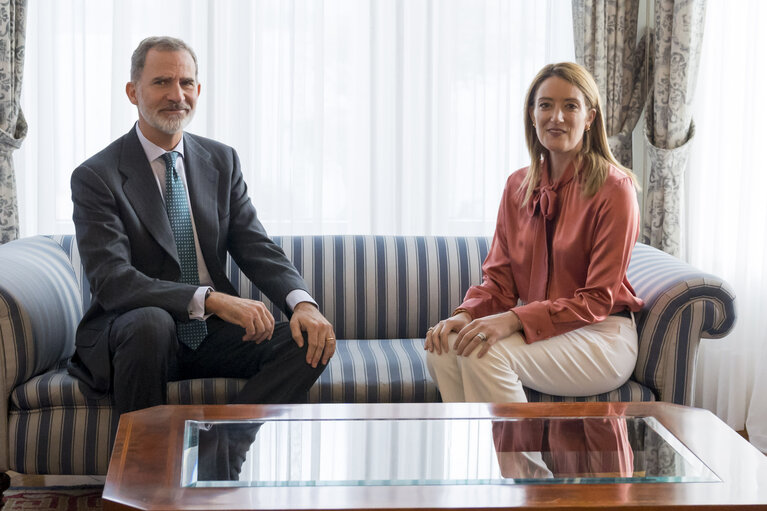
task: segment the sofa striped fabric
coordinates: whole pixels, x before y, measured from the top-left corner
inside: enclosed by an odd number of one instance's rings
[[[458,306],[467,288],[481,281],[481,266],[490,245],[486,237],[294,236],[274,238],[303,275],[325,315],[334,325],[339,342],[336,355],[309,394],[310,402],[419,402],[439,400],[439,395],[426,370],[422,344],[426,329]],[[0,413],[0,469],[27,473],[78,474],[105,474],[117,420],[110,399],[94,400],[86,398],[64,367],[73,352],[75,329],[83,311],[90,304],[90,292],[73,236],[35,236],[0,246],[0,328],[3,398]],[[637,245],[628,275],[638,294],[647,301],[645,309],[636,316],[641,338],[638,364],[633,378],[619,389],[606,394],[573,399],[611,401],[660,399],[687,404],[691,402],[695,357],[700,337],[723,337],[734,323],[733,294],[725,283],[648,246]],[[199,379],[169,383],[169,402],[176,404],[223,403],[232,399],[244,382],[232,379]],[[234,261],[228,261],[228,274],[242,296],[265,301],[279,320],[285,317],[241,274]],[[528,391],[531,402],[565,399]]]

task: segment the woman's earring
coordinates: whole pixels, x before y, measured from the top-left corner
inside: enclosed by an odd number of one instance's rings
[[[588,131],[586,132],[590,131],[590,125],[587,125],[585,129],[585,131]]]

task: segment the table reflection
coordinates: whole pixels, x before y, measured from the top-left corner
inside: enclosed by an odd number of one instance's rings
[[[634,455],[630,442],[625,418],[621,417],[603,418],[572,418],[552,420],[542,419],[519,421],[494,421],[492,429],[494,444],[501,474],[505,478],[519,479],[538,478],[607,477],[632,477],[634,472]]]
[[[255,441],[256,435],[263,423],[257,422],[244,422],[240,423],[227,423],[201,424],[199,430],[199,438],[197,476],[199,480],[210,481],[238,481],[248,452]]]

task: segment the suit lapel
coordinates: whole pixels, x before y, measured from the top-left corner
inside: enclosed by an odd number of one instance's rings
[[[184,133],[184,163],[186,171],[186,176],[193,215],[198,238],[203,256],[210,271],[214,266],[220,263],[216,260],[219,229],[218,214],[218,172],[212,164],[209,152],[195,141],[193,137]]]
[[[122,188],[132,205],[137,216],[158,244],[178,262],[177,250],[161,194],[150,165],[134,129],[126,135],[122,150],[119,166],[119,170],[126,177]]]

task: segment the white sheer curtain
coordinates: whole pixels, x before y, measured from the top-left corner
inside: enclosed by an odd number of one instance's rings
[[[724,0],[711,0],[707,6],[707,17],[694,115],[697,133],[688,172],[688,254],[691,263],[700,268],[720,275],[733,285],[736,293],[738,318],[734,332],[725,339],[704,341],[699,360],[696,384],[696,404],[711,410],[737,429],[747,428],[752,443],[767,452],[767,348],[767,202],[764,195],[767,188],[767,170],[764,157],[759,152],[767,137],[767,104],[764,99],[767,76],[767,62],[764,57],[767,46],[767,4],[761,0],[739,1],[736,8]]]
[[[537,70],[547,62],[574,59],[570,1],[442,0],[267,0],[261,1],[167,0],[40,0],[30,3],[23,105],[31,132],[16,159],[20,192],[22,234],[72,232],[69,176],[73,167],[131,128],[137,113],[123,93],[129,73],[129,57],[139,40],[148,35],[166,34],[184,38],[199,56],[202,90],[197,115],[188,130],[226,142],[238,149],[251,195],[270,234],[374,233],[379,234],[491,234],[505,177],[528,161],[522,134],[522,103],[525,90]]]

